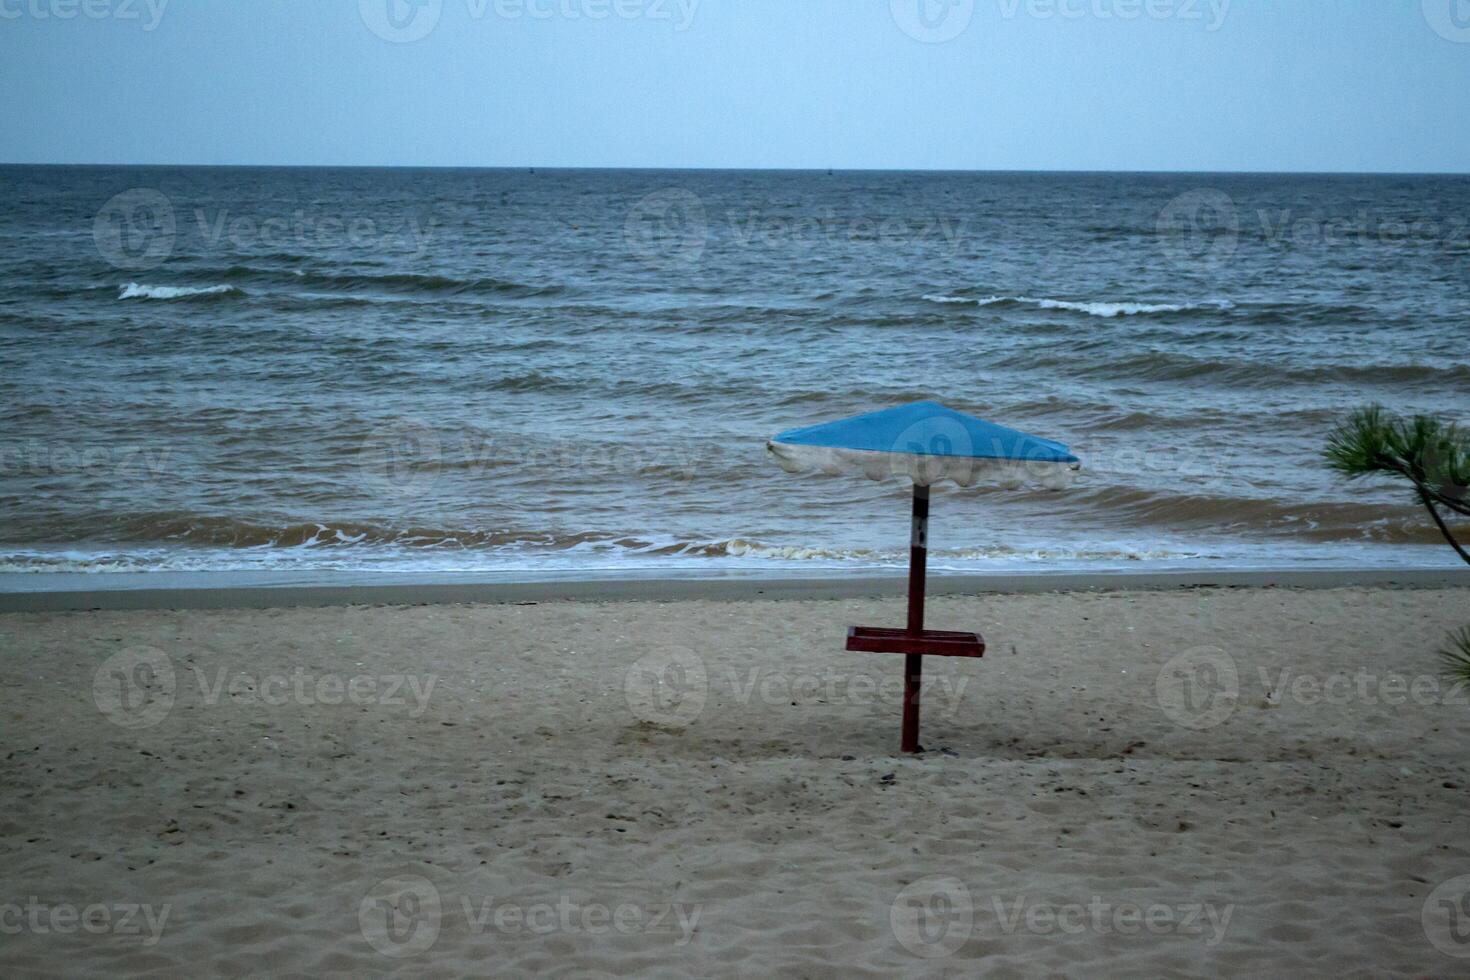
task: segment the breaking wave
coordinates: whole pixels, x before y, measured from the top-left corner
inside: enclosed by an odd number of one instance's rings
[[[1234,304],[1227,300],[1180,304],[1125,302],[1081,302],[1044,298],[1002,296],[968,297],[926,293],[922,298],[930,302],[944,304],[969,304],[982,307],[1000,305],[1032,306],[1040,309],[1072,311],[1103,318],[1139,315],[1186,312],[1200,310],[1228,310],[1234,308]]]
[[[231,285],[218,285],[203,287],[153,285],[130,282],[119,287],[118,300],[140,299],[151,300],[173,300],[232,294],[243,295],[243,291]]]

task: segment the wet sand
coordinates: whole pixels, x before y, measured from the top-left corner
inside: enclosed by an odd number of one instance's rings
[[[833,576],[825,574],[784,577],[745,575],[684,577],[677,579],[623,575],[573,580],[562,576],[455,576],[442,573],[352,573],[152,572],[99,574],[0,574],[0,612],[132,609],[266,608],[371,604],[402,605],[568,600],[815,599],[887,597],[906,595],[907,579],[904,574]],[[1207,570],[995,573],[964,575],[931,572],[926,589],[930,596],[1016,593],[1260,587],[1335,588],[1354,586],[1424,587],[1470,586],[1470,569],[1452,566],[1439,568]]]

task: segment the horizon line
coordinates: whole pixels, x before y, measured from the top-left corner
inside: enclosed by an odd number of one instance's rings
[[[1138,168],[1130,169],[1093,168],[942,168],[920,167],[647,166],[531,164],[373,164],[271,163],[142,163],[120,162],[36,162],[0,161],[0,167],[184,169],[403,170],[526,171],[611,171],[711,173],[890,173],[928,174],[1176,175],[1229,176],[1372,176],[1470,177],[1470,170],[1390,170],[1368,171],[1344,170],[1235,170]]]

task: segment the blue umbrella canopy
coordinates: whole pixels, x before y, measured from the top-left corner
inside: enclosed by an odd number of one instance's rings
[[[922,401],[832,422],[784,431],[767,443],[767,450],[787,472],[857,473],[875,480],[906,478],[921,487],[949,480],[966,487],[985,482],[1015,488],[1032,482],[1052,489],[1067,486],[1080,468],[1080,461],[1062,444],[961,413],[936,402]]]

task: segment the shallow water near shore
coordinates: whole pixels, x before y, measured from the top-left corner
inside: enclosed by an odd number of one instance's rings
[[[1344,483],[1324,468],[1319,452],[1334,421],[1362,402],[1470,418],[1470,179],[1445,177],[0,167],[0,184],[13,204],[0,218],[0,572],[246,571],[549,575],[842,573],[901,569],[907,558],[906,487],[784,474],[764,457],[764,440],[779,430],[927,397],[1071,445],[1085,475],[1069,492],[938,491],[930,566],[937,571],[1450,564],[1454,558],[1401,487]]]

